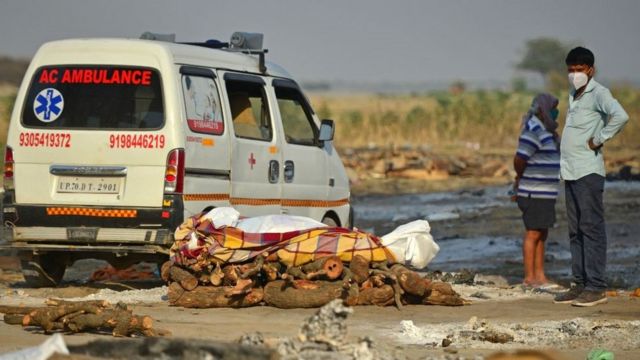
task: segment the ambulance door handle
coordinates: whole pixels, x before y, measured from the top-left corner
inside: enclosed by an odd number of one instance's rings
[[[274,184],[278,182],[279,178],[279,162],[275,160],[271,160],[269,163],[269,167],[268,176],[269,183]]]
[[[292,183],[294,178],[294,170],[295,170],[294,166],[294,162],[290,160],[286,160],[288,161],[285,161],[284,170],[284,179],[286,183]]]

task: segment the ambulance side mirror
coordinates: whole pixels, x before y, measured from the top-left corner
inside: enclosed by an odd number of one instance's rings
[[[330,141],[333,140],[334,134],[334,121],[329,119],[323,119],[321,122],[318,139],[321,143],[326,141]]]

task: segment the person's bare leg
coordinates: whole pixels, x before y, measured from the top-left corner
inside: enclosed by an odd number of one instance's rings
[[[545,253],[545,246],[546,240],[548,236],[548,229],[542,229],[539,231],[540,237],[536,244],[535,252],[534,269],[534,281],[540,285],[548,283],[549,281],[546,276],[544,271]]]
[[[535,270],[535,260],[537,245],[540,241],[539,240],[541,237],[541,232],[537,230],[526,230],[523,242],[523,255],[524,273],[524,277],[523,284],[528,285],[533,285],[537,284]]]

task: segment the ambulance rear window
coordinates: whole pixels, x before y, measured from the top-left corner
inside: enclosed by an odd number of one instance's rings
[[[164,107],[159,73],[154,69],[142,67],[106,66],[47,66],[41,68],[34,74],[23,111],[23,126],[29,127],[56,129],[158,129],[164,125]]]

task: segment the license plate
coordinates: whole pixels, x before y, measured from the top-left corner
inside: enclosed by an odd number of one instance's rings
[[[98,177],[63,177],[58,180],[57,189],[57,193],[86,193],[109,194],[115,194],[119,193],[121,180],[120,178]]]
[[[67,228],[67,238],[70,240],[92,241],[96,241],[98,230],[97,228]]]

